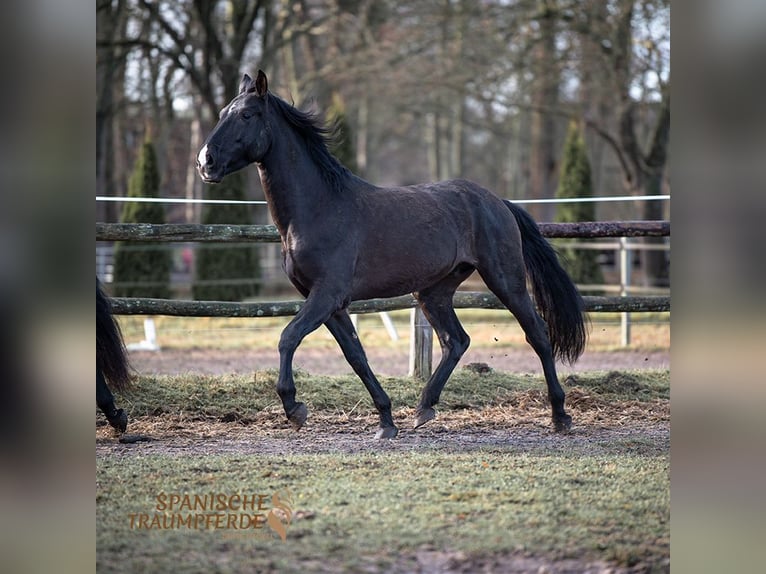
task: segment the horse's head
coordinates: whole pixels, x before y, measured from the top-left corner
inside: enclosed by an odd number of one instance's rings
[[[207,138],[197,157],[197,169],[202,179],[208,183],[218,183],[227,175],[245,167],[251,163],[261,161],[268,150],[271,142],[271,130],[267,120],[268,102],[268,84],[266,75],[260,69],[255,80],[245,74],[240,84],[239,94],[225,107],[221,110],[218,123]]]

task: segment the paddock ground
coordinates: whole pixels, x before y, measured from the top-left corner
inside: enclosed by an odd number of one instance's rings
[[[602,370],[561,374],[574,424],[569,434],[552,433],[544,386],[538,375],[493,373],[483,375],[461,367],[446,389],[436,419],[416,431],[411,428],[414,402],[421,384],[403,377],[381,378],[393,400],[400,436],[388,442],[373,439],[377,421],[362,385],[351,377],[321,377],[299,370],[297,386],[310,411],[307,424],[297,433],[287,425],[279,404],[269,394],[276,372],[266,371],[237,375],[143,375],[134,394],[122,398],[131,415],[128,432],[149,440],[122,444],[98,415],[96,432],[98,571],[126,572],[171,569],[187,572],[497,572],[604,573],[663,572],[669,570],[669,475],[670,425],[669,370]],[[253,540],[226,532],[146,532],[129,528],[127,514],[151,508],[158,491],[238,491],[244,483],[267,493],[287,486],[296,494],[286,540]]]

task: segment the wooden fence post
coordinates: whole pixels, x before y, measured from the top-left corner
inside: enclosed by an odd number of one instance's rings
[[[409,375],[422,380],[427,380],[430,376],[432,372],[433,329],[418,305],[411,311],[411,329],[410,352]]]
[[[632,262],[632,253],[629,247],[628,238],[622,236],[619,240],[620,244],[620,264],[621,269],[620,274],[620,295],[623,297],[628,297],[631,280]],[[621,343],[624,348],[630,346],[631,331],[630,314],[626,312],[621,312]]]

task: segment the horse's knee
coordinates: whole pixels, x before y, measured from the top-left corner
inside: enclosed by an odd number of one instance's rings
[[[548,333],[546,324],[541,318],[535,317],[535,321],[529,328],[525,329],[525,338],[527,342],[535,351],[541,357],[546,355],[552,352],[552,347]]]
[[[447,354],[458,359],[465,353],[470,345],[470,338],[466,332],[458,332],[445,337],[443,343],[443,347]]]
[[[293,352],[297,348],[297,344],[295,341],[295,337],[288,331],[286,330],[282,332],[278,345],[278,351],[281,356],[289,352]]]
[[[456,339],[456,347],[455,351],[460,357],[466,352],[470,345],[471,340],[469,335],[463,331]]]
[[[543,356],[551,353],[552,349],[551,344],[547,336],[543,333],[539,334],[535,334],[534,336],[527,335],[526,338],[527,343],[535,350],[538,355]]]

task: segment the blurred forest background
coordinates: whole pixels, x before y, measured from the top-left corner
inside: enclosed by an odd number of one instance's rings
[[[572,121],[580,128],[591,168],[593,196],[648,195],[670,192],[667,172],[670,117],[670,0],[175,0],[97,0],[97,194],[123,197],[143,142],[150,137],[156,151],[161,197],[212,198],[216,192],[201,182],[194,169],[194,157],[222,107],[234,96],[242,74],[265,70],[271,91],[303,109],[312,109],[340,123],[345,141],[336,153],[354,172],[379,185],[400,185],[465,176],[509,199],[553,198],[557,191],[567,132]],[[669,201],[597,203],[595,219],[669,219]],[[206,218],[200,205],[174,204],[165,206],[166,222],[200,222]],[[667,273],[662,252],[646,252],[644,265],[649,283],[664,283]],[[244,171],[242,199],[263,199],[256,169]],[[97,221],[118,222],[124,207],[117,203],[97,202]],[[525,206],[538,221],[555,221],[557,206],[546,204]],[[256,206],[248,210],[252,223],[269,223],[267,209]]]

